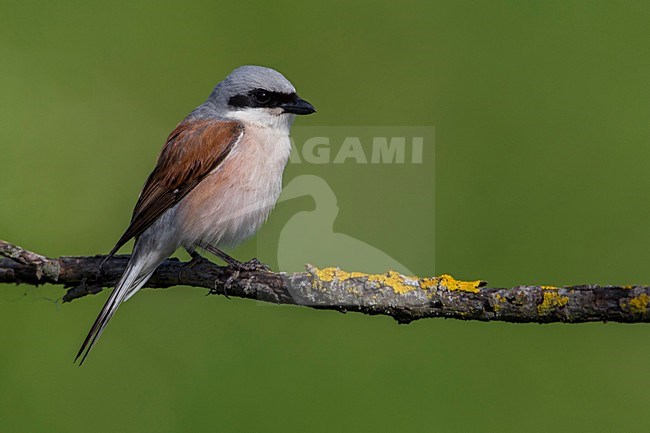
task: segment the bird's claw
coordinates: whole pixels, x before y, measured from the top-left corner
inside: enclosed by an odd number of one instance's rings
[[[228,290],[232,288],[234,281],[239,277],[241,272],[245,271],[249,272],[254,271],[270,272],[271,271],[270,267],[260,261],[256,258],[254,258],[244,263],[240,262],[229,264],[225,269],[228,275],[223,284],[223,293],[226,298],[231,299],[228,295]],[[217,290],[211,290],[209,294],[215,294]]]
[[[223,284],[223,293],[226,298],[229,299],[228,290],[232,287],[232,283],[239,277],[240,271],[237,267],[234,267],[228,266],[228,270],[229,274]]]
[[[240,269],[242,270],[249,271],[257,271],[270,272],[271,270],[269,266],[261,262],[256,258],[254,258],[244,263],[241,263]]]
[[[261,272],[269,272],[271,271],[270,267],[255,258],[243,263],[238,261],[224,253],[223,253],[216,249],[213,250],[207,250],[219,256],[229,265],[224,268],[224,275],[225,279],[221,279],[222,281],[223,293],[226,298],[230,299],[228,295],[228,290],[232,287],[234,282],[240,275],[241,271],[248,272],[256,271]],[[216,280],[214,288],[210,290],[208,294],[218,294],[217,285],[220,280]]]

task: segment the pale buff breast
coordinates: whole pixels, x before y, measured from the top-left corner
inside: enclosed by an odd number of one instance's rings
[[[265,221],[280,195],[282,184],[282,174],[288,160],[290,151],[290,141],[287,132],[273,128],[254,126],[246,126],[244,134],[222,165],[200,183],[179,203],[177,216],[179,221],[181,243],[185,246],[191,246],[205,242],[214,246],[235,245],[252,236]]]

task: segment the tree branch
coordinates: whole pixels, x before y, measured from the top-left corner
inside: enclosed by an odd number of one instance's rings
[[[261,271],[242,271],[225,292],[224,285],[232,274],[227,267],[219,267],[206,260],[190,268],[176,259],[168,259],[160,266],[145,287],[164,288],[179,285],[207,288],[211,293],[251,299],[278,304],[300,305],[343,312],[353,311],[371,315],[387,315],[404,324],[422,318],[441,317],[468,320],[547,323],[556,322],[575,323],[597,321],[632,322],[649,322],[650,286],[605,286],[589,285],[565,287],[533,286],[518,286],[510,289],[486,287],[483,281],[458,281],[447,275],[428,278],[406,277],[391,271],[386,274],[369,274],[343,271],[337,268],[318,269],[307,264],[307,272],[290,274]],[[48,258],[0,240],[0,283],[9,283],[38,285],[48,283],[62,285],[67,290],[62,299],[64,303],[91,294],[99,293],[104,287],[114,286],[127,264],[129,256],[115,256],[100,271],[100,264],[105,256],[91,256]]]

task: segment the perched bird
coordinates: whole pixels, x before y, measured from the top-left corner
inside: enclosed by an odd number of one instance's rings
[[[295,116],[315,113],[314,107],[297,95],[294,87],[281,73],[269,68],[257,66],[243,66],[234,70],[216,86],[206,101],[191,112],[170,134],[158,158],[155,168],[146,181],[133,212],[131,223],[108,256],[107,260],[132,238],[136,239],[131,258],[123,274],[91,328],[75,359],[81,358],[81,365],[120,304],[135,294],[146,282],[160,264],[180,247],[184,247],[196,261],[200,257],[195,248],[201,248],[219,257],[235,270],[255,268],[260,262],[241,263],[219,249],[223,246],[233,246],[252,236],[266,220],[282,189],[282,175],[290,153],[290,128]]]

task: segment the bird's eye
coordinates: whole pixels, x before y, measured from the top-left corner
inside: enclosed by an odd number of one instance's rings
[[[271,98],[269,92],[261,90],[259,90],[254,93],[254,96],[257,102],[264,104],[269,102]]]

